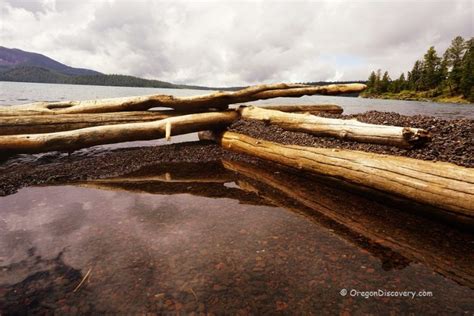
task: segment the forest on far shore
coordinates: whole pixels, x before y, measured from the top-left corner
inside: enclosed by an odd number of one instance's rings
[[[440,58],[432,45],[424,55],[422,59],[415,62],[412,69],[407,74],[403,73],[396,79],[392,79],[387,71],[382,74],[382,70],[372,71],[367,81],[368,89],[361,95],[367,97],[408,100],[431,100],[443,102],[474,102],[474,38],[467,40],[460,36],[458,36],[451,41],[451,44]]]

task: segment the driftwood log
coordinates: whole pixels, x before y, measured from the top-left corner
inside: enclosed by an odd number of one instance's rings
[[[422,145],[431,139],[430,134],[425,130],[416,128],[379,125],[363,123],[356,120],[347,120],[321,117],[313,115],[307,114],[284,113],[284,112],[254,107],[242,107],[238,109],[243,119],[259,120],[274,124],[279,126],[286,130],[309,133],[321,136],[327,136],[367,143],[373,143],[396,146],[404,148],[408,148]]]
[[[52,102],[53,103],[43,102],[13,106],[0,106],[0,116],[34,115],[41,114],[67,114],[90,113],[101,113],[127,111],[144,111],[156,107],[172,108],[176,110],[194,112],[199,110],[212,108],[219,109],[227,108],[229,104],[242,103],[252,101],[261,100],[279,97],[300,97],[306,95],[313,95],[317,94],[328,95],[335,95],[347,93],[355,93],[363,91],[366,87],[364,84],[337,84],[322,86],[311,86],[296,84],[285,84],[260,85],[254,86],[237,91],[229,92],[231,91],[218,92],[206,95],[189,97],[177,97],[169,95],[157,95],[133,97],[80,101]]]
[[[161,112],[149,111],[138,111],[136,112],[126,112],[108,113],[86,114],[30,115],[18,116],[12,116],[0,117],[0,135],[31,134],[58,132],[96,126],[111,125],[138,122],[144,122],[160,120],[174,115],[173,111],[165,111]]]
[[[457,166],[450,163],[425,161],[402,157],[369,153],[360,151],[320,148],[286,145],[260,140],[244,135],[232,132],[226,132],[215,135],[215,139],[226,149],[237,152],[246,154],[302,170],[335,177],[357,184],[392,194],[449,211],[472,220],[474,216],[474,169]]]
[[[169,118],[157,121],[134,123],[100,126],[85,128],[76,130],[53,133],[14,135],[0,136],[0,152],[15,153],[33,153],[51,151],[73,151],[79,149],[98,145],[131,141],[157,139],[163,137],[169,138],[172,134],[176,135],[200,131],[212,127],[217,128],[228,125],[238,118],[238,114],[234,111],[229,111],[225,112],[213,112],[198,114],[192,114],[174,117]]]
[[[343,108],[337,105],[331,104],[312,105],[308,104],[299,104],[301,105],[296,104],[292,105],[293,104],[272,105],[263,104],[261,105],[255,105],[255,107],[272,110],[276,110],[284,112],[299,113],[304,113],[317,114],[321,113],[342,114],[343,112]]]
[[[138,122],[145,122],[158,120],[174,116],[191,114],[173,110],[165,110],[161,111],[136,111],[124,112],[102,113],[70,114],[60,114],[9,116],[0,116],[0,135],[4,135],[50,133],[77,129],[96,126],[111,125]],[[316,105],[308,106],[286,105],[275,106],[279,110],[285,112],[294,112],[298,113],[302,109],[307,108],[309,113],[342,113],[343,109],[336,105]]]

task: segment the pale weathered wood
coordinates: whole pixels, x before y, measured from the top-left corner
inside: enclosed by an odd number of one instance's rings
[[[155,107],[159,107],[172,108],[177,110],[194,111],[198,109],[221,108],[226,108],[229,104],[246,102],[281,97],[298,97],[317,94],[332,95],[360,92],[364,90],[366,86],[362,84],[349,84],[318,86],[310,86],[298,84],[282,84],[260,85],[254,86],[237,91],[231,91],[217,92],[206,95],[189,97],[177,97],[169,95],[157,95],[96,100],[55,102],[51,103],[43,102],[13,106],[0,106],[0,116],[25,115],[48,114],[104,113],[108,112],[129,111],[143,111]]]
[[[363,123],[356,120],[347,120],[321,117],[313,115],[307,114],[284,113],[284,112],[254,107],[242,107],[238,110],[244,119],[260,120],[277,125],[286,130],[309,133],[321,136],[327,136],[356,141],[360,142],[373,143],[388,145],[392,145],[404,148],[408,148],[421,145],[432,139],[430,135],[426,130],[416,128],[379,125]]]
[[[169,118],[157,121],[138,123],[132,123],[92,127],[69,131],[53,133],[14,135],[0,136],[0,152],[27,153],[34,153],[52,151],[71,151],[97,145],[142,140],[158,139],[164,136],[167,124],[173,135],[189,133],[212,128],[216,128],[230,124],[238,118],[238,114],[234,111],[228,111],[226,112],[218,112],[197,114],[193,114]]]
[[[160,112],[154,111],[138,111],[136,112],[124,112],[106,113],[84,114],[38,115],[10,116],[0,117],[0,135],[32,134],[58,132],[89,127],[107,125],[111,125],[127,123],[154,121],[170,117],[179,114],[172,111],[164,111]]]
[[[409,158],[377,154],[358,151],[309,147],[285,145],[256,139],[248,136],[232,132],[225,132],[216,136],[218,140],[225,149],[247,154],[302,170],[339,178],[354,183],[379,190],[470,217],[474,217],[474,168],[461,167],[450,163],[425,161]]]
[[[31,134],[56,132],[83,128],[96,126],[120,124],[127,123],[152,121],[180,115],[191,114],[173,110],[162,111],[140,111],[101,113],[72,114],[32,115],[10,116],[0,116],[0,135]],[[277,106],[278,110],[286,112],[333,113],[342,113],[342,108],[336,105],[322,105],[308,106],[308,111],[300,111],[300,109],[306,109],[306,106],[290,105]]]
[[[299,113],[305,113],[316,114],[320,113],[343,114],[343,108],[337,105],[331,104],[319,104],[321,105],[305,104],[260,104],[256,105],[251,105],[259,108],[272,110],[276,110],[284,112]]]

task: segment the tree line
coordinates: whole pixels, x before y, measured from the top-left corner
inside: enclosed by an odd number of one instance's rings
[[[442,57],[439,57],[434,47],[432,45],[424,55],[422,60],[417,60],[410,71],[401,74],[398,79],[392,80],[387,71],[382,74],[382,70],[372,71],[368,79],[366,94],[373,95],[377,95],[385,93],[398,93],[406,91],[426,92],[426,97],[435,97],[441,95],[447,95],[452,96],[461,95],[471,102],[474,102],[474,38],[466,40],[459,35],[452,40],[451,45],[447,48]]]

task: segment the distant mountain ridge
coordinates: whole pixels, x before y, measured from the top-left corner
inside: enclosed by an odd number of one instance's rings
[[[14,48],[8,48],[0,46],[0,81],[29,82],[69,84],[90,85],[117,86],[140,87],[191,89],[218,89],[209,87],[185,85],[180,85],[158,80],[150,80],[131,76],[114,74],[110,75],[101,73],[97,71],[88,69],[71,67],[61,63],[41,54],[29,52]]]
[[[64,75],[74,76],[89,75],[99,75],[102,73],[88,69],[71,67],[54,60],[44,55],[13,48],[12,49],[0,46],[0,67],[4,71],[19,67],[35,67],[48,69]]]

